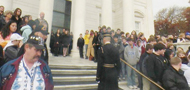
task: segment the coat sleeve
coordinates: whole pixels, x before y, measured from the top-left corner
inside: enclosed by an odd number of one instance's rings
[[[140,57],[139,52],[137,47],[136,49],[136,53],[135,51],[138,61],[139,61]]]
[[[127,47],[125,47],[124,52],[124,58],[126,61],[129,60],[127,52]]]
[[[151,57],[147,58],[147,59],[145,63],[148,64],[146,66],[146,70],[148,75],[153,81],[157,81],[156,76],[154,72],[155,72],[154,67],[154,59],[153,61]]]
[[[169,73],[165,72],[162,79],[163,85],[165,89],[170,90],[181,90],[175,86],[177,86],[175,83],[175,77],[172,77]]]
[[[97,70],[96,79],[102,80],[101,79],[102,72],[103,64],[103,54],[101,49],[100,48],[98,55],[99,53],[99,57],[97,66]]]
[[[5,52],[5,55],[10,58],[15,59],[17,56],[18,50],[10,49],[12,48],[7,48]]]
[[[77,45],[79,48],[79,38],[77,41]]]
[[[119,77],[120,76],[121,64],[119,54],[119,52],[116,57],[116,61],[117,59],[116,63],[117,67],[116,65],[118,76]]]

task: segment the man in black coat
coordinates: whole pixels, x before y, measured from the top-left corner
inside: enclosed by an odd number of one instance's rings
[[[139,63],[140,67],[140,71],[144,74],[147,75],[147,73],[145,63],[150,54],[154,53],[153,52],[153,46],[151,44],[147,44],[146,46],[146,50],[145,53],[143,53],[140,57]],[[143,76],[140,76],[139,83],[140,90],[149,90],[149,86],[150,88],[149,84],[150,84],[148,80],[147,82],[147,79],[141,77]]]
[[[148,77],[152,78],[151,79],[159,84],[161,84],[161,81],[164,70],[166,70],[169,64],[168,63],[170,62],[166,62],[168,61],[164,59],[163,56],[160,55],[164,55],[165,49],[166,49],[165,45],[161,44],[163,43],[157,43],[159,44],[155,44],[154,47],[155,52],[148,57],[145,63],[146,68]],[[150,90],[160,90],[158,87],[151,83],[150,86]]]
[[[120,63],[119,50],[118,52],[117,48],[110,44],[110,39],[111,41],[110,34],[105,34],[103,40],[104,45],[101,48],[101,52],[100,54],[98,63],[96,80],[99,84],[98,85],[98,90],[118,90],[118,79],[120,71],[121,64]]]
[[[82,36],[82,34],[80,34],[80,38],[79,36],[77,43],[77,46],[79,49],[80,58],[84,58],[83,55],[83,50],[84,44],[84,40]]]
[[[182,62],[180,58],[178,57],[175,57],[171,58],[170,62],[171,66],[167,69],[164,71],[163,78],[162,77],[163,86],[165,89],[166,90],[190,90],[189,86],[188,85],[187,81],[184,75],[184,72],[180,69],[182,64]]]

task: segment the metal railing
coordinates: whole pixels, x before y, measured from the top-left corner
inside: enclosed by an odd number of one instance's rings
[[[121,61],[131,68],[136,72],[141,75],[141,76],[145,78],[152,83],[158,87],[162,90],[165,90],[162,86],[155,82],[145,75],[132,66],[124,60],[120,58]]]

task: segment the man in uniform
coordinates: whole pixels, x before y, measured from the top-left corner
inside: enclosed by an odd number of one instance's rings
[[[120,89],[118,87],[118,79],[120,71],[120,66],[121,66],[120,62],[119,51],[118,52],[117,48],[110,44],[111,37],[110,34],[105,34],[103,40],[103,44],[104,44],[101,48],[101,52],[99,58],[97,72],[97,76],[96,80],[99,84],[98,86],[98,90],[116,90]]]

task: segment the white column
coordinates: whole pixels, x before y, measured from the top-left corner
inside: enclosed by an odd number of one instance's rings
[[[13,0],[0,0],[0,5],[3,5],[5,7],[5,11],[8,10],[14,10],[12,8],[13,4]]]
[[[134,7],[134,2],[133,1],[135,0],[123,0],[123,31],[125,32],[129,32],[130,33],[134,30],[135,24],[134,14],[134,10],[133,5]]]
[[[147,39],[151,34],[154,35],[155,33],[154,26],[154,22],[153,11],[152,4],[152,0],[147,0],[147,11],[146,9],[147,14],[145,15],[148,15],[144,17],[146,17],[147,25],[147,33],[146,31],[147,35],[146,33],[145,36]]]
[[[112,0],[102,0],[102,25],[106,25],[108,27],[112,27]]]
[[[40,12],[44,12],[45,14],[45,18],[44,16],[45,19],[48,23],[48,32],[51,33],[52,21],[53,14],[53,10],[54,0],[40,0],[40,2],[39,6],[40,4],[39,9],[39,14],[40,16]],[[49,48],[50,36],[52,34],[49,34],[47,41],[47,48]]]
[[[86,0],[72,0],[72,4],[71,19],[71,24],[70,28],[73,33],[73,51],[77,51],[77,41],[79,37],[79,34],[82,33],[84,37],[85,29],[85,13],[86,15],[85,10],[86,12],[85,8],[86,4]]]

